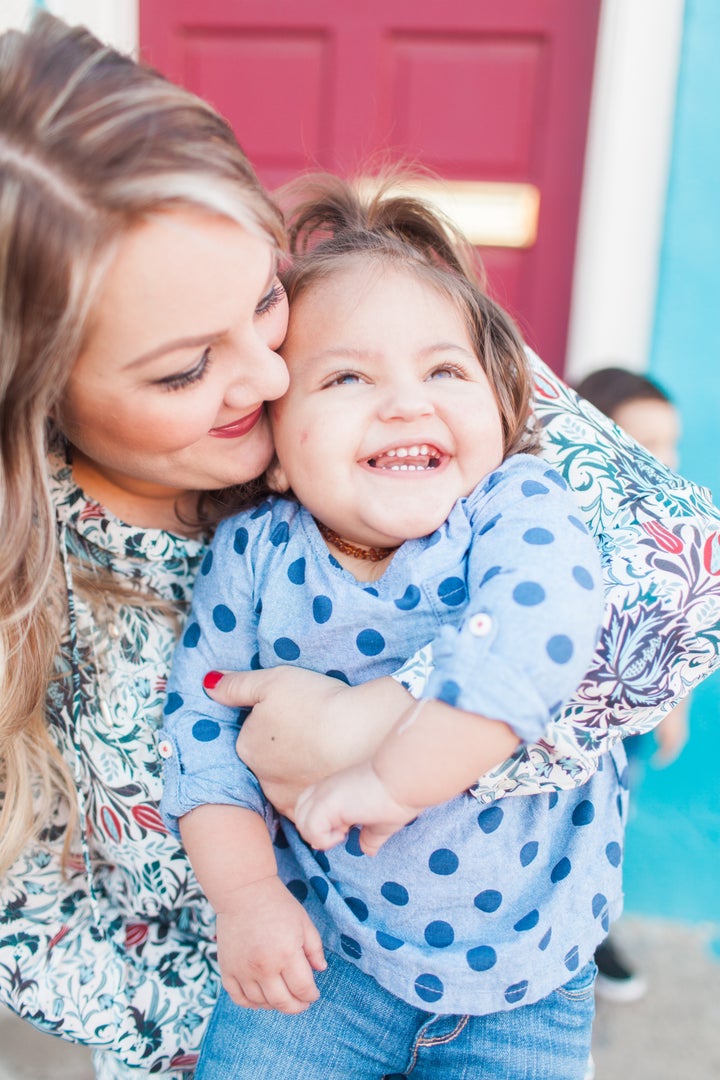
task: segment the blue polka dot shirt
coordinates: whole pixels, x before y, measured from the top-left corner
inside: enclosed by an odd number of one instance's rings
[[[289,821],[277,817],[233,747],[243,714],[210,701],[201,688],[207,670],[265,668],[288,663],[324,672],[351,684],[392,673],[420,647],[433,640],[434,669],[424,694],[509,723],[523,740],[534,741],[576,688],[592,657],[603,608],[599,556],[562,478],[536,457],[512,456],[454,508],[445,524],[432,535],[403,544],[378,582],[358,582],[329,552],[311,516],[295,503],[278,497],[221,524],[200,571],[187,627],[175,655],[165,709],[165,791],[161,810],[175,833],[178,818],[202,803],[241,805],[265,815],[273,835],[280,876],[317,925],[326,947],[357,965],[399,998],[432,1012],[485,1014],[536,1001],[564,983],[589,958],[621,906],[620,870],[624,807],[623,750],[614,751],[583,789],[505,799],[484,807],[468,793],[424,812],[371,858],[361,855],[356,832],[326,854],[309,849]]]

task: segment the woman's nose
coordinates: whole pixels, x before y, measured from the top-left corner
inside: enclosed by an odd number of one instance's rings
[[[258,340],[250,352],[243,350],[243,357],[238,359],[235,376],[227,387],[225,394],[225,404],[232,408],[242,408],[251,397],[253,402],[274,400],[282,396],[288,388],[289,380],[287,368],[282,358],[263,341]]]

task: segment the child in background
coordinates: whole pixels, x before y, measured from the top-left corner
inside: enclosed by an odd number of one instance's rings
[[[174,661],[166,709],[166,821],[180,831],[196,872],[218,914],[218,952],[225,987],[203,1045],[198,1077],[370,1077],[406,1072],[415,1057],[454,1077],[484,1075],[493,1061],[518,1080],[581,1080],[590,1048],[594,948],[619,910],[623,805],[613,753],[583,789],[506,800],[483,809],[467,790],[478,775],[507,757],[519,740],[535,740],[574,690],[591,660],[604,606],[599,557],[562,479],[533,455],[534,435],[528,427],[530,382],[522,343],[508,318],[479,290],[462,245],[430,211],[415,201],[379,197],[366,207],[342,182],[329,177],[293,217],[297,258],[286,278],[292,317],[282,352],[290,372],[290,390],[271,410],[278,461],[271,478],[278,495],[220,525],[196,587],[190,619]],[[289,820],[277,821],[235,751],[239,715],[202,694],[202,677],[210,670],[297,663],[354,683],[389,673],[433,637],[435,670],[425,693],[369,761],[307,792],[298,812],[305,840]]]
[[[613,366],[595,370],[576,387],[578,393],[611,419],[663,464],[674,470],[678,468],[678,444],[681,430],[678,411],[663,389],[649,378],[620,367]],[[688,712],[689,698],[685,698],[667,714],[650,735],[629,737],[625,743],[631,768],[630,775],[636,784],[647,744],[654,743],[658,750],[651,760],[659,766],[669,765],[680,754],[688,738]],[[613,1002],[632,1002],[643,996],[646,990],[646,981],[635,972],[611,935],[596,949],[595,958],[598,968],[596,991],[599,996]]]

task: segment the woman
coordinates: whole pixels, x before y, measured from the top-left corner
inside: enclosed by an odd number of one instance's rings
[[[272,450],[262,401],[281,395],[288,377],[274,350],[285,332],[286,302],[273,277],[283,226],[224,122],[198,100],[103,46],[86,33],[41,14],[28,35],[11,32],[0,39],[0,372],[1,496],[2,500],[0,754],[4,799],[0,831],[0,990],[3,1000],[42,1029],[95,1047],[98,1077],[190,1072],[218,985],[212,917],[182,853],[159,819],[160,768],[154,740],[172,647],[213,523],[238,505],[242,485],[265,469]],[[550,742],[526,749],[484,784],[488,793],[538,783],[556,787],[580,782],[587,771],[563,766],[563,745],[578,723],[592,770],[609,729],[630,719],[641,725],[713,668],[715,654],[707,605],[718,604],[713,547],[707,547],[708,573],[694,556],[720,526],[694,490],[651,467],[629,476],[627,447],[611,458],[602,424],[546,373],[539,375],[551,456],[583,495],[594,530],[605,533],[606,574],[618,585],[595,671]],[[259,704],[242,737],[244,754],[278,806],[292,804],[294,790],[366,752],[365,744],[406,708],[406,691],[392,679],[351,690],[321,676],[287,668],[225,678],[216,692],[233,703]],[[309,720],[328,727],[341,695],[344,725],[334,761],[323,760]],[[660,488],[677,526],[638,530]],[[410,687],[422,682],[428,666],[424,653],[401,676]],[[656,629],[667,643],[662,668],[652,669]],[[638,641],[632,672],[619,670]]]

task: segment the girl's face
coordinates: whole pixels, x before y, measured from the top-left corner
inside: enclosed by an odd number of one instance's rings
[[[378,269],[362,262],[312,286],[293,303],[288,332],[282,351],[290,372],[290,389],[270,410],[279,463],[279,486],[286,482],[312,514],[347,540],[370,546],[390,546],[431,533],[444,521],[457,499],[470,493],[477,483],[501,462],[503,456],[501,423],[494,393],[476,355],[462,314],[451,300],[407,270]]]
[[[193,512],[196,491],[221,488],[256,477],[265,469],[272,455],[272,440],[264,402],[282,395],[289,384],[285,364],[273,350],[280,345],[287,327],[287,299],[275,276],[275,253],[270,242],[217,215],[186,209],[159,214],[129,231],[123,238],[102,287],[87,345],[76,362],[56,420],[73,447],[73,469],[85,490],[131,524],[172,527],[176,502]]]

